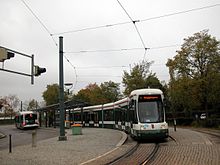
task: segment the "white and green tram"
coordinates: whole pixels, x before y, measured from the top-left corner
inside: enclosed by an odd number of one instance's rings
[[[137,139],[158,138],[164,139],[168,137],[168,125],[166,121],[165,114],[165,110],[163,101],[164,99],[163,92],[158,89],[139,89],[131,92],[130,96],[115,102],[101,105],[90,106],[81,108],[77,108],[73,110],[74,118],[74,123],[81,123],[87,127],[93,127],[110,128],[122,130],[128,133],[133,137]]]

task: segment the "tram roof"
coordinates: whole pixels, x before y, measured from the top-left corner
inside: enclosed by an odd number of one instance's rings
[[[164,93],[159,89],[154,89],[148,88],[150,89],[138,89],[131,92],[130,97],[137,95],[152,94],[158,94],[162,95]]]

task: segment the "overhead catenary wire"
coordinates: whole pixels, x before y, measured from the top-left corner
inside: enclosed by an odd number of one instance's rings
[[[21,0],[21,1],[25,6],[31,13],[38,21],[41,25],[46,31],[50,36],[52,39],[55,45],[58,46],[58,45],[53,37],[52,33],[51,33],[47,27],[41,20],[34,12],[24,0]]]
[[[146,51],[147,49],[144,42],[142,37],[136,25],[136,22],[138,21],[133,20],[129,14],[120,2],[121,1],[117,0],[118,3],[124,11],[129,18],[133,24],[138,35],[140,39],[144,49],[144,54],[143,61],[145,59]]]
[[[73,93],[75,91],[78,80],[77,81],[78,76],[76,70],[76,68],[64,54],[64,57],[69,64],[71,65],[74,70],[75,74],[75,82],[73,88]]]
[[[42,27],[43,27],[50,36],[55,44],[56,46],[57,48],[58,46],[58,45],[53,37],[52,33],[50,31],[47,27],[41,20],[34,12],[28,4],[23,0],[21,0],[21,1],[25,6],[31,13],[38,21]],[[73,92],[75,88],[77,83],[77,75],[76,68],[74,66],[66,56],[64,55],[65,58],[69,64],[73,67],[75,74],[76,77],[74,86],[73,90]]]
[[[142,22],[158,19],[168,17],[176,15],[184,14],[187,13],[201,10],[215,7],[220,6],[220,4],[213,4],[215,5],[203,6],[205,7],[195,8],[191,9],[178,12],[170,13],[171,14],[166,14],[159,16],[148,18],[140,20],[140,22]]]
[[[131,21],[122,22],[117,23],[113,24],[103,25],[102,26],[86,28],[82,29],[67,31],[60,33],[51,33],[45,25],[33,11],[27,4],[24,0],[21,0],[23,3],[28,9],[32,14],[44,28],[51,37],[53,40],[56,46],[58,46],[57,45],[56,41],[55,41],[53,36],[56,35],[72,33],[79,32],[83,31],[96,29],[100,28],[104,28],[108,27],[124,25],[125,24],[129,24],[131,23]],[[210,8],[216,7],[220,5],[220,4],[216,4],[214,5],[206,6],[183,11],[167,14],[166,14],[159,16],[149,18],[138,20],[134,20],[132,23],[136,26],[135,22],[136,23],[144,22],[152,20],[157,19],[168,17],[175,15],[177,15],[191,12],[205,9]],[[77,81],[76,67],[74,67],[70,61],[66,56],[65,58],[70,64],[73,68],[75,72],[76,76],[76,83]],[[150,48],[153,49],[160,49],[164,47],[156,47],[154,48]],[[145,54],[147,49],[149,48],[145,48]],[[118,51],[125,51],[122,49]],[[140,49],[144,49],[142,48],[137,48]],[[129,50],[128,48],[127,50]],[[135,50],[134,48],[133,50]],[[66,53],[68,53],[67,51]],[[70,51],[69,53],[71,53]],[[81,53],[83,53],[82,51]]]
[[[123,66],[86,66],[82,67],[84,66],[79,67],[75,67],[78,69],[89,69],[94,68],[92,69],[102,68],[106,69],[119,68],[126,68],[130,66],[121,65]]]
[[[163,18],[172,16],[177,15],[184,14],[192,12],[206,9],[211,8],[217,7],[220,6],[220,4],[213,4],[215,5],[211,5],[198,8],[188,9],[190,10],[184,10],[179,12],[169,13],[171,14],[166,14],[158,16],[147,18],[139,20],[133,20],[137,23],[145,22],[147,21]],[[50,34],[53,36],[54,35],[58,35],[74,33],[85,31],[92,30],[94,30],[102,28],[106,28],[110,27],[123,25],[128,24],[132,23],[130,22],[132,21],[124,21],[126,22],[112,23],[114,24],[101,25],[92,27],[88,27],[80,29],[66,31],[54,33]]]
[[[97,53],[101,52],[99,53],[106,52],[113,52],[128,51],[141,50],[144,48],[138,47],[136,48],[127,48],[115,49],[111,49],[95,50],[88,50],[72,51],[67,51],[64,53],[68,54],[72,54],[87,53]],[[158,49],[162,49],[166,48],[175,47],[182,46],[179,44],[173,44],[171,45],[167,45],[163,46],[153,47],[145,48],[149,50]]]

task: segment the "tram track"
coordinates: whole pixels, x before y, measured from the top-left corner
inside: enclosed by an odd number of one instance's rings
[[[163,142],[165,141],[153,141],[147,142],[149,141],[145,141],[143,142],[139,142],[128,151],[119,157],[106,164],[111,165],[121,165],[128,164],[141,165],[145,165],[149,164],[154,161],[154,160],[156,157],[159,150],[163,145],[159,145],[165,143]],[[169,136],[169,138],[170,140],[175,142],[176,144],[176,139],[171,136]],[[165,142],[166,143],[169,143],[167,142],[169,141]]]
[[[122,161],[126,158],[130,156],[136,151],[139,146],[139,143],[135,143],[137,144],[135,145],[131,148],[125,153],[119,157],[118,157],[110,162],[109,162],[105,165],[116,165],[116,164],[121,162]]]
[[[210,140],[215,143],[220,144],[220,131],[212,131],[208,130],[196,129],[191,129],[193,130],[197,132],[198,132],[209,135]]]
[[[155,157],[155,156],[158,151],[160,146],[159,143],[137,143],[137,145],[135,146],[129,151],[120,157],[116,159],[109,163],[107,164],[110,165],[121,165],[128,164],[141,165],[145,165],[152,161]]]
[[[146,159],[147,160],[144,160],[141,164],[141,165],[145,165],[151,162],[152,160],[153,162],[153,158],[154,159],[157,152],[160,146],[159,147],[159,143],[155,143],[155,144],[154,148],[150,154]]]

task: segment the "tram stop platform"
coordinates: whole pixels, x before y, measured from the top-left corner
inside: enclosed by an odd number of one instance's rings
[[[127,134],[123,132],[118,130],[98,128],[82,128],[82,135],[73,135],[71,129],[65,129],[67,140],[65,141],[58,141],[58,137],[48,139],[36,142],[36,147],[32,147],[32,144],[21,146],[13,147],[12,152],[13,153],[9,153],[7,149],[0,151],[0,159],[1,165],[79,165],[77,164],[83,165],[102,164],[106,164],[101,161],[103,157],[106,157],[106,155],[110,155],[119,149],[127,139]]]

